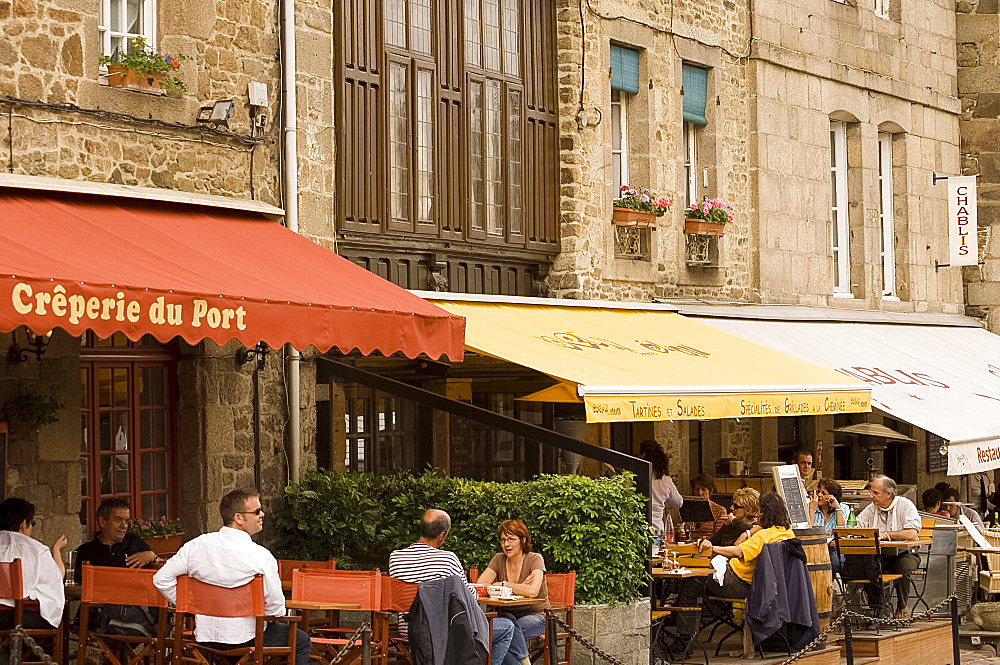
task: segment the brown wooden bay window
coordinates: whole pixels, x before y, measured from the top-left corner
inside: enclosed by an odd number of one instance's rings
[[[336,97],[338,208],[339,230],[384,235],[416,235],[435,240],[496,244],[553,253],[558,237],[558,174],[554,4],[549,0],[346,0],[335,3],[338,89]]]

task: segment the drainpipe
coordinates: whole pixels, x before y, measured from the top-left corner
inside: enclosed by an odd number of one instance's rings
[[[297,181],[296,90],[295,35],[295,0],[282,0],[281,42],[284,143],[283,147],[285,220],[286,227],[298,234],[297,199],[298,192]],[[289,430],[288,449],[289,483],[296,483],[299,479],[299,464],[301,447],[300,434],[300,379],[300,353],[290,344],[285,344],[285,368]]]

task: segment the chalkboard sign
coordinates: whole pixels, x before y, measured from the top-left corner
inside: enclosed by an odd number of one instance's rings
[[[801,528],[808,525],[807,507],[805,490],[799,472],[797,465],[784,465],[772,469],[777,491],[785,501],[793,528]]]
[[[927,438],[928,472],[942,471],[947,471],[948,467],[948,457],[947,452],[941,454],[941,448],[946,442],[943,438],[937,435],[927,432]]]

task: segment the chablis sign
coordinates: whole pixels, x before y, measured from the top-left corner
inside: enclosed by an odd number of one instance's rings
[[[976,176],[953,176],[948,178],[948,200],[950,255],[950,266],[978,265],[977,212]]]

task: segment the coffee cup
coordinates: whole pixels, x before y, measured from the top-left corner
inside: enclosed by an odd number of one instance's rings
[[[507,586],[500,586],[500,598],[505,599],[509,599],[512,595],[512,589]]]

